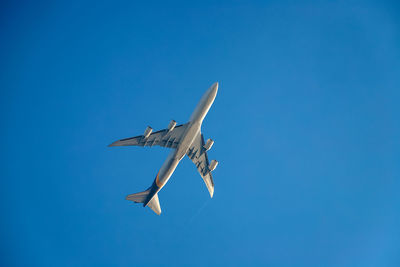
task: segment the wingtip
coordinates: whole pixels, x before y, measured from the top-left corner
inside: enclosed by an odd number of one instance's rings
[[[117,141],[115,142],[114,142],[108,145],[107,147],[110,147],[117,146],[118,141]]]
[[[214,190],[213,186],[211,189],[210,187],[209,194],[210,192],[210,197],[213,198]]]

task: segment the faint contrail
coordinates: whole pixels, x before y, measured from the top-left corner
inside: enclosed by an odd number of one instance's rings
[[[188,223],[191,223],[195,217],[197,217],[200,213],[207,205],[209,203],[210,199],[207,199],[204,203],[198,210],[188,221]]]

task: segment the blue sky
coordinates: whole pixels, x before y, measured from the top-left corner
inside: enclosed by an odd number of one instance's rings
[[[0,220],[0,259],[3,266],[208,266],[400,266],[400,140],[399,106],[400,92],[400,10],[398,4],[384,1],[294,1],[173,3],[101,1],[14,2],[2,3],[0,22],[1,141]],[[169,152],[166,148],[105,147],[115,140],[141,134],[148,124],[157,130],[166,127],[171,119],[185,123],[204,91],[216,80],[220,83],[218,95],[203,125],[203,135],[216,141],[208,156],[221,162],[214,173],[215,187],[214,199],[210,199],[206,188],[190,159],[184,159],[159,195],[163,213],[158,217],[150,210],[125,200],[126,195],[144,190],[150,185]]]

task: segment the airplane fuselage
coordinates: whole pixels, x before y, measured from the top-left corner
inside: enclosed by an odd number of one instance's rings
[[[170,153],[157,174],[152,186],[151,191],[147,199],[143,204],[144,207],[149,203],[154,196],[156,194],[163,188],[168,181],[178,165],[180,161],[185,156],[197,135],[200,132],[202,123],[209,110],[215,99],[218,89],[218,83],[214,83],[204,94],[195,109],[190,118],[188,127],[184,133],[181,141],[177,148]]]

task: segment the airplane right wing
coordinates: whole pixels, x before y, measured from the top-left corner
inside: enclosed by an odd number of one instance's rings
[[[182,124],[175,127],[171,130],[167,129],[161,130],[150,134],[147,138],[143,135],[138,136],[119,140],[109,145],[110,146],[153,146],[158,145],[163,147],[172,148],[176,148],[180,142],[183,135],[188,125],[188,123]]]
[[[197,167],[198,171],[203,179],[205,183],[212,199],[214,190],[214,184],[211,171],[210,169],[210,165],[207,154],[207,150],[204,146],[205,144],[203,135],[199,132],[188,151],[187,155]]]

